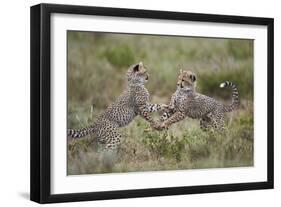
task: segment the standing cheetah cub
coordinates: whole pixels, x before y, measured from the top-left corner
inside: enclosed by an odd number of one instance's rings
[[[196,75],[189,71],[184,71],[180,70],[180,75],[178,76],[177,87],[176,92],[172,95],[171,99],[170,104],[165,106],[166,110],[162,115],[160,119],[162,121],[161,125],[154,127],[159,130],[166,128],[166,129],[172,124],[180,121],[187,117],[200,120],[200,129],[205,130],[212,128],[216,130],[224,130],[224,115],[226,112],[230,112],[238,108],[239,103],[238,92],[236,85],[232,82],[226,81],[220,84],[220,88],[231,87],[232,89],[232,103],[228,106],[226,106],[220,102],[212,98],[202,94],[195,92],[196,82]]]
[[[127,125],[138,115],[142,117],[152,125],[157,125],[153,120],[149,113],[161,110],[161,106],[158,104],[153,104],[149,103],[149,94],[144,84],[148,79],[148,75],[147,71],[142,62],[141,62],[130,67],[127,72],[127,78],[128,82],[127,87],[114,103],[111,104],[97,119],[93,124],[87,127],[79,129],[68,129],[68,137],[79,138],[85,136],[89,134],[93,134],[97,140],[98,143],[102,145],[106,149],[113,150],[117,150],[120,144],[121,140],[121,135],[118,131],[118,128],[123,127]]]

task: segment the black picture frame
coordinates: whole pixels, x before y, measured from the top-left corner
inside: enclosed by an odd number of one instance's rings
[[[49,4],[40,4],[31,7],[31,34],[30,38],[31,46],[31,56],[30,58],[31,66],[31,150],[30,199],[35,202],[44,203],[80,201],[127,198],[153,196],[160,196],[186,194],[205,193],[231,191],[253,190],[258,189],[271,189],[274,185],[274,149],[273,145],[274,119],[274,105],[273,101],[274,91],[273,51],[274,37],[274,20],[270,18],[206,14],[143,10],[112,8]],[[268,80],[267,91],[268,95],[267,100],[268,107],[267,110],[268,116],[267,125],[268,129],[267,134],[267,181],[263,182],[255,182],[231,184],[226,184],[195,186],[159,188],[114,191],[96,192],[91,192],[68,194],[50,194],[50,173],[51,167],[50,156],[51,142],[50,144],[51,116],[50,111],[51,103],[51,79],[50,60],[51,56],[50,43],[50,31],[51,33],[50,16],[52,13],[61,13],[106,16],[142,18],[187,21],[200,22],[241,24],[254,25],[262,25],[267,26],[267,39],[268,43],[267,54],[267,74]]]

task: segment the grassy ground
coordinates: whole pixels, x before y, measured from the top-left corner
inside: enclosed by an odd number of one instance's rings
[[[227,115],[228,133],[224,136],[219,134],[202,132],[199,127],[199,121],[188,119],[174,125],[167,132],[159,132],[152,130],[146,122],[138,117],[126,127],[120,129],[124,137],[118,157],[114,165],[109,167],[105,165],[101,156],[94,148],[94,137],[89,136],[79,140],[68,142],[68,174],[78,174],[93,173],[161,170],[248,166],[253,166],[253,41],[247,40],[174,37],[135,35],[124,35],[81,32],[68,32],[68,128],[77,128],[85,126],[93,121],[124,89],[126,82],[125,72],[131,64],[143,61],[147,67],[150,74],[150,78],[146,86],[151,94],[151,103],[168,103],[171,95],[176,89],[176,78],[180,68],[192,70],[198,75],[198,92],[214,97],[228,104],[231,98],[231,90],[219,89],[219,84],[226,79],[237,83],[241,99],[240,109]]]

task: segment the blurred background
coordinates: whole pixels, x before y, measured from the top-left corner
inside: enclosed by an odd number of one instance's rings
[[[68,71],[68,128],[75,128],[84,127],[93,122],[102,111],[119,96],[126,86],[126,71],[130,65],[142,61],[147,68],[150,76],[146,86],[150,93],[151,103],[168,103],[172,94],[176,89],[176,80],[180,69],[191,70],[197,74],[197,91],[201,93],[215,98],[227,104],[231,103],[231,90],[219,88],[219,84],[226,80],[235,82],[238,86],[241,104],[239,110],[227,115],[227,123],[230,130],[226,137],[218,134],[208,134],[201,131],[199,127],[199,121],[189,119],[173,125],[168,132],[158,132],[150,129],[147,123],[140,118],[136,118],[131,124],[121,130],[124,137],[119,161],[109,169],[102,165],[98,155],[92,147],[92,136],[68,143],[68,174],[139,171],[223,167],[251,166],[253,162],[253,40],[228,39],[216,38],[201,38],[170,36],[158,36],[68,31],[67,35],[68,41],[67,51]],[[159,117],[156,113],[155,120]]]

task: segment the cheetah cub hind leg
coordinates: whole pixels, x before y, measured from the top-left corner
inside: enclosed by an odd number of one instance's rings
[[[116,124],[112,123],[109,121],[102,121],[104,122],[100,123],[96,129],[95,133],[97,140],[100,145],[100,149],[102,150],[115,152],[116,150],[116,153],[121,143],[122,136],[120,132],[118,131],[118,127]]]
[[[98,150],[100,155],[100,159],[102,167],[107,171],[111,171],[118,159],[118,150],[121,143],[122,136],[120,132],[118,130],[117,126],[113,124],[108,121],[106,121],[101,124],[100,124],[98,129],[95,132],[98,144],[99,145]]]
[[[212,113],[209,115],[210,119],[210,123],[213,129],[217,132],[221,134],[226,134],[227,132],[227,130],[225,126],[225,119],[223,114],[221,113]]]
[[[225,126],[225,122],[224,117],[222,114],[218,113],[210,113],[200,118],[200,127],[202,131],[209,132],[217,132],[221,134],[225,134],[227,133],[227,129]]]
[[[211,119],[207,116],[205,116],[201,118],[200,121],[200,126],[201,130],[206,132],[210,130],[212,127]]]

